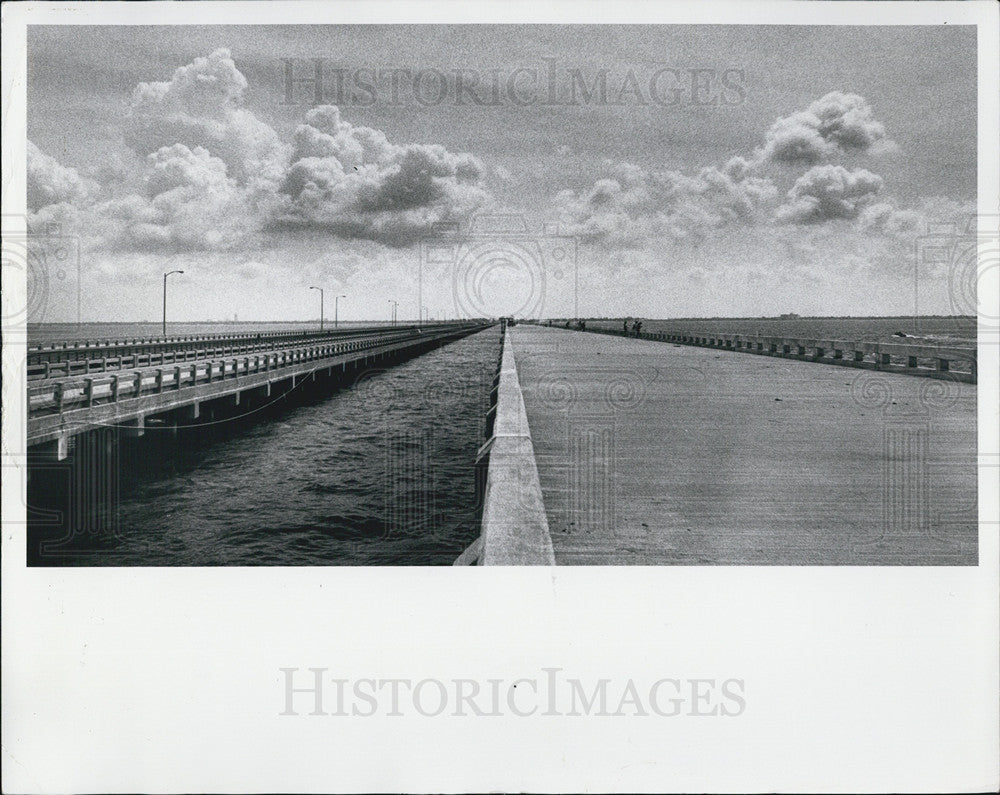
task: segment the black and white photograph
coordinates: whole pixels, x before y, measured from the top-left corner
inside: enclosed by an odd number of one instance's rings
[[[466,26],[166,29],[53,26],[28,30],[27,181],[28,561],[38,565],[429,565],[468,562],[524,564],[975,564],[977,560],[976,405],[976,31],[968,26],[882,29]],[[677,69],[655,59],[668,45],[673,53],[707,53],[706,66]],[[929,118],[925,109],[944,94],[949,112]]]
[[[996,618],[998,434],[997,6],[990,3],[686,3],[521,7],[489,3],[278,3],[5,5],[5,74],[3,260],[4,649],[32,637],[4,666],[4,732],[32,763],[4,751],[12,791],[976,791],[998,783]],[[162,768],[191,754],[181,709],[159,724],[127,698],[83,745],[91,760],[48,775],[34,768],[44,745],[75,744],[47,705],[22,725],[28,694],[49,686],[81,720],[114,692],[89,678],[142,658],[121,687],[146,689],[180,646],[174,681],[195,668],[215,732],[234,701],[266,703],[250,742],[256,756],[278,747],[268,776],[246,777],[266,761],[203,760],[205,775]],[[767,680],[786,665],[827,679],[787,777],[776,748],[798,696]],[[323,769],[314,747],[341,742],[388,747]],[[649,751],[668,739],[698,746],[692,768]],[[151,758],[114,773],[111,739]],[[484,761],[451,770],[438,756],[474,745]],[[766,726],[758,753],[735,751],[755,720]],[[292,773],[286,754],[300,732],[311,761]],[[850,772],[815,761],[826,736]],[[252,674],[262,695],[238,695],[233,682]],[[954,679],[965,682],[951,704],[941,698]],[[399,750],[417,734],[424,757]],[[520,741],[532,750],[501,766]],[[910,738],[883,735],[899,720]],[[245,668],[220,685],[223,666]]]

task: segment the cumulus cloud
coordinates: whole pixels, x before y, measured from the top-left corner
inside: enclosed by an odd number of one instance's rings
[[[280,226],[319,228],[340,236],[372,239],[391,245],[405,245],[430,232],[437,222],[465,220],[489,199],[483,185],[486,169],[472,154],[450,152],[442,146],[418,144],[399,145],[389,142],[383,132],[343,121],[336,106],[321,106],[308,111],[304,124],[296,130],[294,154],[279,191],[285,199],[276,216]]]
[[[405,245],[430,232],[439,221],[464,221],[490,198],[484,186],[487,168],[472,154],[454,153],[437,144],[391,143],[382,131],[345,122],[336,106],[311,108],[289,143],[243,106],[249,84],[226,49],[219,49],[176,70],[169,81],[140,83],[135,89],[124,128],[126,144],[146,160],[141,192],[101,202],[88,209],[86,219],[74,218],[96,236],[103,235],[109,248],[143,250],[204,250],[233,248],[255,232],[302,228],[338,237],[368,239],[395,246]],[[72,217],[71,209],[96,196],[98,184],[61,165],[28,144],[29,204],[45,216]],[[105,176],[110,195],[123,192],[126,183],[119,169],[93,172]]]
[[[744,161],[734,159],[721,169],[713,167],[704,168],[694,177],[673,170],[647,171],[630,163],[606,164],[611,170],[610,176],[598,180],[588,189],[582,192],[564,191],[556,199],[567,232],[578,235],[584,242],[596,242],[611,246],[638,247],[655,238],[698,241],[711,231],[730,224],[755,222],[765,206],[774,201],[777,192],[770,180],[748,176]]]
[[[814,167],[798,178],[788,194],[788,201],[776,210],[776,220],[795,224],[814,223],[838,219],[854,219],[870,203],[883,184],[882,178],[864,169],[849,171],[840,165],[827,165]]]
[[[775,222],[801,224],[856,218],[869,206],[882,185],[882,178],[864,169],[850,171],[838,165],[815,165],[797,179],[783,204],[776,206],[777,188],[762,170],[773,163],[814,165],[841,153],[879,153],[895,147],[867,101],[861,95],[834,91],[811,103],[806,109],[778,119],[765,134],[765,143],[746,156],[734,156],[722,166],[707,166],[692,176],[669,170],[645,171],[624,163],[582,192],[562,191],[555,202],[570,230],[586,242],[600,242],[612,246],[639,247],[651,240],[663,239],[700,241],[713,230],[736,224],[757,225]],[[905,226],[909,219],[903,215],[882,218],[874,209],[862,219],[867,228]]]
[[[81,206],[93,198],[98,189],[98,184],[80,175],[76,169],[63,166],[55,159],[42,151],[28,139],[26,172],[27,188],[27,207],[29,211],[37,211],[49,205],[65,204],[76,207]]]
[[[861,212],[858,219],[860,227],[866,231],[881,233],[892,237],[911,238],[920,232],[926,223],[922,213],[913,209],[898,209],[890,202],[879,202],[865,207]]]
[[[879,270],[892,270],[909,273],[914,266],[919,265],[922,278],[946,277],[953,262],[948,258],[923,258],[918,261],[915,243],[920,236],[927,235],[932,227],[949,226],[960,235],[967,229],[970,219],[975,216],[977,209],[974,201],[964,202],[942,197],[924,197],[914,207],[900,208],[891,199],[868,205],[858,216],[858,228],[872,243],[867,249],[867,260]]]
[[[278,181],[289,150],[275,131],[243,106],[248,83],[245,77],[237,68],[228,49],[217,49],[209,55],[177,69],[169,81],[140,83],[135,89],[125,127],[125,143],[142,156],[179,143],[191,149],[202,148],[225,163],[231,177],[242,183],[253,181]]]
[[[143,182],[144,192],[104,203],[95,210],[104,223],[105,233],[114,247],[147,250],[212,250],[230,247],[239,242],[251,230],[253,222],[247,210],[244,195],[236,181],[228,176],[226,164],[201,147],[190,149],[182,143],[160,149],[148,156]]]
[[[801,163],[815,163],[829,158],[839,152],[885,152],[894,148],[895,144],[887,138],[884,125],[875,118],[873,110],[865,98],[857,94],[834,91],[815,101],[806,109],[776,120],[766,134],[764,147],[757,152],[757,159],[762,162],[773,161],[792,164]]]

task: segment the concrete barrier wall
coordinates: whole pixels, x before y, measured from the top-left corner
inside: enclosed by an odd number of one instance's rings
[[[555,560],[528,423],[516,368],[510,332],[505,331],[499,373],[493,435],[486,446],[489,455],[484,494],[480,537],[456,562],[456,566],[476,562],[482,565],[555,565]]]

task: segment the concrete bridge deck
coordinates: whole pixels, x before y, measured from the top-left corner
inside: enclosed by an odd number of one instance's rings
[[[520,324],[508,331],[546,517],[556,564],[975,564],[977,527],[976,386],[961,381],[912,378],[907,375],[802,363],[787,359],[743,355],[733,350],[704,348]]]

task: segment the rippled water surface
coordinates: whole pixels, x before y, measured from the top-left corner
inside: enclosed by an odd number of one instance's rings
[[[478,534],[475,502],[474,456],[484,439],[490,388],[499,353],[500,329],[495,326],[385,370],[362,374],[358,382],[306,404],[281,408],[262,420],[232,419],[178,436],[151,428],[142,439],[131,442],[121,465],[116,533],[75,537],[40,556],[35,551],[44,532],[36,526],[29,536],[29,560],[40,565],[411,565],[450,564]],[[43,478],[34,478],[29,504],[44,503]]]

